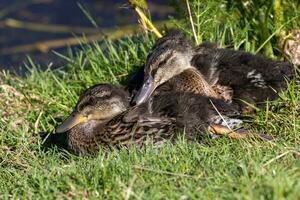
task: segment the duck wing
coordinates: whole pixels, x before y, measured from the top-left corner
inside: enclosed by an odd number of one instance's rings
[[[254,55],[250,53],[242,51],[238,51],[230,49],[218,48],[214,45],[207,43],[205,43],[195,48],[195,54],[191,62],[199,70],[206,76],[211,84],[217,82],[218,84],[232,86],[239,86],[246,85],[250,87],[262,87],[270,85],[280,86],[285,84],[285,77],[290,78],[294,75],[294,71],[292,65],[286,62],[272,60],[260,55]]]
[[[157,146],[164,142],[164,141],[169,140],[175,135],[177,129],[175,123],[175,119],[158,116],[151,116],[141,112],[145,111],[143,107],[139,111],[139,107],[137,107],[132,110],[127,111],[116,117],[110,121],[106,124],[104,133],[102,135],[102,140],[104,139],[107,144],[121,146],[129,146],[133,145],[142,146],[148,141],[153,142],[154,146]]]
[[[242,51],[234,51],[236,50],[218,48],[211,44],[205,43],[195,48],[195,54],[191,62],[205,77],[211,85],[219,85],[231,87],[233,91],[233,99],[242,99],[251,103],[255,104],[266,101],[267,99],[274,100],[277,96],[277,92],[286,88],[287,84],[286,79],[291,79],[295,73],[292,65],[286,62],[272,60],[260,55],[255,55]]]

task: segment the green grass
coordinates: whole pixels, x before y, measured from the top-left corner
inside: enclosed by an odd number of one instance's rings
[[[50,131],[63,120],[75,104],[80,93],[86,88],[97,83],[111,82],[116,84],[124,82],[126,76],[143,64],[148,53],[154,41],[152,37],[143,36],[135,39],[125,38],[114,43],[110,42],[85,46],[74,54],[65,58],[69,63],[56,70],[40,71],[38,66],[29,60],[30,72],[23,78],[2,72],[0,76],[0,199],[51,199],[55,198],[64,199],[80,199],[84,198],[95,199],[300,199],[300,161],[299,157],[300,145],[300,86],[293,81],[289,84],[288,90],[281,94],[278,100],[268,104],[267,108],[258,112],[253,121],[254,129],[273,135],[276,139],[273,144],[257,140],[248,140],[236,141],[226,138],[214,140],[207,138],[201,143],[187,143],[184,139],[180,139],[174,144],[169,144],[159,149],[154,149],[150,147],[140,150],[135,148],[106,151],[102,150],[95,156],[80,157],[59,149],[54,148],[46,150],[42,148],[42,141],[36,133],[42,131]],[[219,44],[226,45],[231,44],[235,47],[242,46],[247,47],[247,43],[252,42],[245,36],[250,30],[231,27],[230,22],[225,25],[234,29],[235,36],[232,40],[222,36],[226,30],[210,30],[205,37],[213,41],[217,38]],[[254,52],[260,47],[259,42],[245,49]],[[204,14],[201,20],[207,20],[210,16]],[[273,43],[274,49],[277,44]]]

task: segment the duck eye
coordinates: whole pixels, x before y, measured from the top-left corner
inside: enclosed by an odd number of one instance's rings
[[[158,63],[158,68],[166,64],[168,59],[165,59],[161,61]]]
[[[95,105],[96,103],[96,98],[94,97],[90,97],[89,102],[90,105]]]
[[[105,97],[110,97],[111,95],[111,91],[105,90],[102,91],[95,94],[93,95],[96,97],[102,98]]]

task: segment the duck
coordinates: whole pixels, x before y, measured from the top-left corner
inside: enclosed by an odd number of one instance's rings
[[[144,112],[148,109],[143,106],[136,107],[132,109],[132,114],[129,114],[130,93],[122,87],[108,84],[99,84],[87,89],[80,97],[75,107],[69,116],[65,119],[63,123],[56,128],[55,134],[65,134],[67,142],[68,148],[75,153],[81,155],[92,154],[96,152],[101,148],[108,148],[111,146],[123,146],[128,147],[134,144],[137,146],[141,146],[146,142],[147,138],[151,137],[155,144],[166,139],[170,139],[175,131],[175,127],[174,120],[171,118],[157,117],[153,115],[149,116]],[[140,113],[140,112],[145,114],[136,116],[133,113]]]
[[[193,56],[193,50],[191,45],[188,40],[178,39],[174,36],[175,40],[171,37],[165,36],[157,41],[151,51],[147,58],[143,71],[144,71],[144,79],[141,87],[134,98],[133,103],[136,103],[138,105],[148,100],[152,93],[161,85],[167,82],[170,85],[172,85],[173,89],[179,91],[185,91],[192,92],[196,94],[202,95],[218,99],[221,99],[221,97],[212,87],[199,70],[190,64],[190,62]]]
[[[292,65],[286,62],[272,60],[259,55],[255,55],[242,51],[220,48],[213,44],[205,42],[198,46],[194,47],[191,42],[179,32],[172,32],[157,40],[148,56],[145,64],[142,70],[144,73],[144,79],[133,103],[140,104],[146,101],[155,89],[169,81],[177,91],[188,91],[218,99],[222,99],[236,107],[242,113],[253,113],[255,106],[263,106],[266,100],[275,100],[278,96],[278,92],[285,89],[287,85],[287,80],[293,79],[294,71]],[[249,107],[249,104],[254,105]]]
[[[80,97],[75,107],[69,116],[65,119],[63,123],[57,127],[54,135],[64,134],[68,148],[75,153],[80,155],[95,154],[100,148],[121,147],[125,147],[136,146],[140,148],[145,146],[150,143],[155,147],[160,147],[167,141],[174,141],[182,132],[189,141],[193,141],[199,138],[199,132],[203,132],[208,131],[216,135],[227,135],[231,138],[237,139],[249,137],[256,137],[260,135],[245,129],[233,130],[242,121],[228,117],[237,115],[236,110],[221,101],[217,99],[213,99],[213,104],[209,103],[211,100],[204,96],[196,95],[192,93],[174,91],[172,88],[165,86],[154,92],[153,96],[146,103],[136,106],[130,106],[131,95],[124,87],[108,84],[99,84],[87,89]],[[219,113],[226,115],[225,119],[220,117]],[[214,111],[217,106],[219,112]]]

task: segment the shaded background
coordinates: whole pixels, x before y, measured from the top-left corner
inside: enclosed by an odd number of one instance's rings
[[[31,22],[47,24],[57,24],[69,26],[84,27],[94,27],[91,22],[80,8],[79,4],[83,6],[90,14],[97,23],[100,28],[116,28],[131,24],[137,24],[137,19],[136,15],[132,9],[128,8],[126,0],[44,0],[0,0],[0,69],[7,69],[19,73],[24,71],[24,65],[27,55],[31,57],[35,63],[39,64],[44,68],[51,63],[53,67],[61,65],[63,61],[57,56],[51,50],[45,53],[35,51],[31,52],[13,53],[7,53],[3,49],[28,44],[33,44],[40,41],[55,39],[69,38],[74,36],[74,33],[65,33],[41,32],[29,30],[12,28],[4,25],[10,19],[15,19],[24,22]],[[174,9],[170,6],[168,1],[156,0],[147,0],[153,21],[164,20],[175,13]],[[66,53],[67,47],[54,50],[60,53]]]

